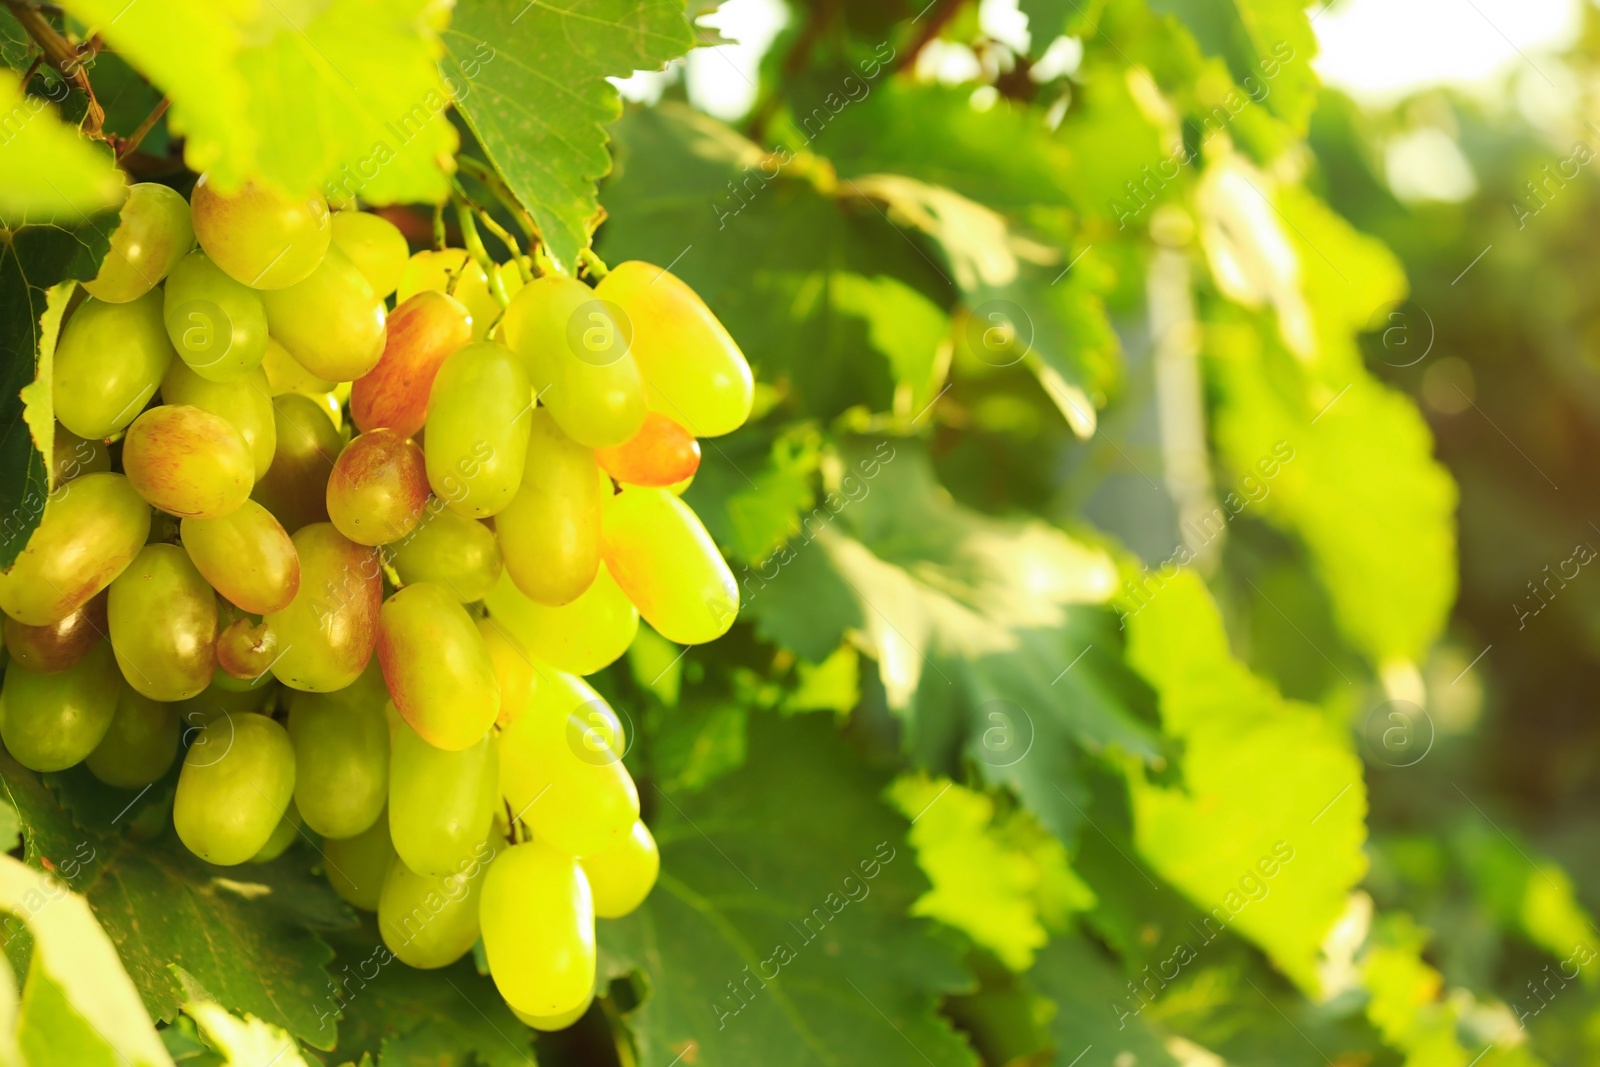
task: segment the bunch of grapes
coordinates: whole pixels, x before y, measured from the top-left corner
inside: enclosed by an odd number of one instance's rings
[[[171,818],[184,845],[213,865],[272,860],[301,835],[317,844],[328,881],[351,904],[374,911],[389,951],[413,967],[444,967],[481,943],[503,997],[530,1026],[560,1028],[583,1014],[595,991],[594,918],[627,914],[650,892],[660,863],[622,757],[628,740],[616,713],[583,679],[624,654],[643,619],[675,643],[706,643],[728,630],[738,609],[738,587],[703,526],[678,495],[699,466],[699,439],[735,430],[752,409],[752,374],[732,338],[689,287],[665,270],[636,261],[594,271],[598,285],[447,249],[411,254],[403,234],[384,218],[249,186],[229,193],[200,178],[189,200],[159,184],[133,186],[106,260],[64,322],[53,362],[54,456],[44,517],[0,585],[8,663],[0,693],[0,740],[20,764],[47,773],[80,763],[112,787],[142,788],[163,777],[183,751]]]

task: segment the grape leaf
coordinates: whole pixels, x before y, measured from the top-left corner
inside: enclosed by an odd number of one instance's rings
[[[184,1012],[193,1019],[211,1047],[223,1054],[226,1067],[255,1067],[260,1064],[280,1064],[284,1067],[306,1067],[306,1063],[293,1039],[281,1029],[248,1015],[241,1019],[232,1015],[219,1005],[209,1001],[192,1001],[184,1005]]]
[[[1079,935],[1054,938],[1041,952],[1026,978],[1028,985],[1052,999],[1057,1010],[1046,1026],[1056,1049],[1055,1063],[1066,1064],[1094,1049],[1094,1063],[1135,1063],[1143,1067],[1174,1067],[1181,1062],[1168,1051],[1168,1038],[1144,1017],[1119,1015],[1120,1005],[1126,998],[1125,981],[1101,951]]]
[[[1106,0],[1019,0],[1018,7],[1028,17],[1029,51],[1033,58],[1040,58],[1057,36],[1086,36],[1095,29]]]
[[[1070,913],[1094,906],[1095,896],[1071,870],[1061,842],[1043,830],[1026,810],[1014,809],[998,815],[993,798],[947,780],[909,774],[895,781],[888,794],[902,813],[914,821],[909,839],[933,887],[912,905],[912,914],[932,917],[963,931],[1014,970],[1026,970],[1049,937],[1047,929],[1062,930]]]
[[[854,757],[836,736],[832,715],[755,716],[750,723],[748,763],[703,793],[646,795],[656,805],[652,829],[663,852],[661,879],[643,906],[628,918],[599,922],[602,981],[638,972],[648,986],[642,1004],[626,1015],[643,1067],[693,1061],[702,1067],[909,1063],[974,1064],[963,1040],[935,1012],[936,999],[970,984],[954,946],[905,911],[927,886],[904,842],[907,823],[879,800],[886,777]]]
[[[919,354],[899,332],[900,319],[858,295],[864,284],[883,286],[889,278],[923,298],[921,318],[931,319],[931,307],[948,308],[953,296],[947,272],[907,234],[895,230],[873,202],[852,195],[845,203],[816,189],[797,156],[785,164],[722,124],[678,105],[632,110],[615,127],[617,167],[605,190],[609,220],[598,235],[598,248],[608,261],[640,259],[665,265],[695,288],[744,349],[758,377],[815,419],[826,420],[857,404],[884,411],[894,408],[897,367],[912,373],[907,390],[925,389],[922,358],[933,359],[932,336],[920,328],[924,347]],[[840,287],[856,290],[848,310],[841,305]],[[897,342],[888,353],[875,345],[887,337]],[[754,468],[743,468],[754,483]]]
[[[822,661],[847,638],[875,658],[890,707],[905,719],[908,745],[924,767],[950,767],[965,753],[977,761],[990,782],[1012,785],[1051,831],[1070,841],[1082,817],[1072,792],[1078,753],[1114,747],[1146,758],[1156,754],[1156,740],[1110,687],[1121,670],[1112,614],[1097,606],[1109,596],[1116,575],[1108,557],[1041,523],[992,520],[955,504],[936,481],[926,456],[915,443],[850,443],[840,448],[846,477],[805,519],[802,534],[743,579],[746,612],[762,634],[810,661]]]
[[[1140,605],[1128,605],[1128,662],[1158,693],[1164,733],[1183,746],[1181,785],[1158,784],[1137,772],[1129,779],[1138,854],[1210,916],[1206,922],[1231,929],[1261,948],[1302,990],[1317,993],[1319,948],[1366,870],[1364,853],[1366,798],[1361,762],[1350,750],[1344,729],[1312,707],[1287,701],[1233,658],[1218,609],[1198,576],[1187,570],[1177,572]]]
[[[56,879],[37,872],[10,856],[0,856],[0,908],[25,924],[32,937],[32,957],[18,1019],[17,1043],[31,1063],[71,1062],[96,1065],[129,1064],[138,1067],[170,1067],[172,1063],[112,945],[83,898]]]
[[[1150,8],[1159,14],[1173,14],[1186,26],[1207,53],[1224,57],[1236,81],[1247,87],[1270,77],[1274,88],[1265,99],[1268,106],[1302,135],[1306,133],[1320,83],[1311,65],[1318,45],[1305,7],[1293,0],[1151,0]]]
[[[168,125],[185,139],[185,160],[192,170],[210,172],[218,184],[232,189],[247,179],[260,179],[296,195],[325,187],[342,199],[358,196],[372,203],[441,200],[448,189],[445,170],[458,138],[445,112],[454,94],[470,93],[477,66],[493,63],[493,54],[468,55],[441,71],[437,25],[442,9],[426,0],[337,0],[315,5],[222,5],[193,1],[153,3],[120,0],[69,0],[62,7],[98,32],[172,99]]]
[[[111,939],[153,1018],[170,1023],[188,998],[173,971],[173,965],[190,974],[229,1011],[253,1015],[320,1049],[334,1047],[334,1025],[319,1018],[317,1008],[329,982],[325,967],[334,955],[315,930],[351,924],[354,918],[323,880],[306,872],[307,855],[296,847],[274,863],[229,869],[210,867],[187,851],[169,828],[170,787],[136,795],[98,785],[81,769],[51,777],[51,787],[6,757],[0,757],[0,778],[22,821],[28,863],[55,870],[71,888],[84,896]],[[137,836],[121,832],[131,821],[141,825]]]
[[[461,65],[486,49],[501,56],[495,64],[485,64],[469,95],[462,96],[458,106],[493,163],[537,223],[551,258],[565,271],[571,272],[601,217],[595,185],[610,169],[605,128],[622,113],[618,91],[605,78],[658,67],[690,50],[697,38],[680,0],[465,0],[457,5],[444,41],[452,59]]]
[[[0,69],[0,99],[16,101],[4,116],[4,136],[0,140],[0,222],[19,227],[28,223],[71,222],[119,206],[125,194],[126,183],[107,148],[90,144],[62,119],[46,98],[23,92],[19,78],[8,69]]]
[[[116,214],[96,216],[69,227],[49,224],[28,225],[12,230],[0,230],[0,568],[10,566],[38,524],[48,492],[48,467],[24,416],[54,432],[48,390],[34,390],[25,404],[22,394],[38,376],[46,383],[56,337],[69,292],[62,282],[92,280],[109,246],[109,235],[117,225]]]
[[[325,1011],[341,1013],[339,1043],[333,1063],[372,1054],[385,1067],[464,1067],[469,1062],[486,1067],[530,1067],[532,1061],[529,1031],[511,1012],[488,978],[476,972],[470,957],[441,970],[416,970],[396,960],[383,945],[373,922],[366,919],[360,928],[329,935],[337,953],[338,992],[323,997]]]

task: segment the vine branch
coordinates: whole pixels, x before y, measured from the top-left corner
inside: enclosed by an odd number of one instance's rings
[[[38,8],[21,0],[4,0],[6,6],[24,29],[40,48],[46,61],[68,82],[85,93],[88,98],[88,107],[84,122],[85,132],[94,137],[102,137],[104,111],[96,98],[84,67],[85,59],[92,58],[94,52],[91,48],[87,57],[61,35]]]

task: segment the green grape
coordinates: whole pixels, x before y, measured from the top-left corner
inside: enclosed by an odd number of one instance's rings
[[[262,848],[247,861],[253,863],[266,863],[276,859],[285,852],[300,834],[303,821],[295,806],[295,802],[291,799],[287,811]]]
[[[294,797],[306,824],[322,836],[335,839],[352,837],[366,830],[381,814],[387,798],[389,761],[389,733],[382,700],[357,701],[342,699],[343,691],[337,694],[295,693],[290,697],[287,727],[296,755],[297,778]]]
[[[396,862],[387,819],[381,814],[372,826],[352,838],[324,840],[322,847],[324,874],[336,893],[352,906],[371,912],[376,911],[380,905],[382,889],[390,866]]]
[[[415,436],[425,425],[430,390],[440,367],[449,356],[472,340],[472,319],[465,305],[441,292],[424,290],[409,297],[388,316],[384,353],[375,367],[352,384],[350,399],[351,415],[356,427],[365,431],[385,426],[404,436]]]
[[[700,644],[716,639],[729,629],[739,610],[738,587],[720,552],[692,510],[666,489],[628,487],[607,502],[603,523],[604,559],[614,578],[648,623],[667,639],[680,644]]]
[[[639,614],[602,562],[591,586],[569,604],[553,607],[531,601],[510,581],[503,578],[483,602],[495,620],[514,636],[527,653],[561,671],[582,676],[593,674],[619,659],[631,645],[638,630]]]
[[[596,917],[618,918],[629,914],[641,904],[654,886],[660,867],[659,851],[653,837],[643,822],[637,820],[624,840],[603,851],[582,857],[579,862],[585,873],[591,889]]]
[[[446,875],[456,871],[488,834],[499,795],[497,758],[492,736],[485,733],[473,746],[459,751],[448,751],[432,746],[401,720],[393,725],[389,789],[389,830],[398,855],[409,869],[423,875]]]
[[[488,342],[471,344],[456,351],[440,366],[430,393],[424,445],[427,475],[435,493],[457,512],[475,519],[495,514],[509,504],[522,480],[528,447],[532,393],[520,361],[506,346]]]
[[[320,192],[296,199],[255,184],[247,184],[235,194],[219,193],[206,174],[201,176],[191,194],[193,226],[200,245],[213,260],[236,281],[260,290],[276,290],[296,284],[311,275],[328,252],[331,233],[329,210]]]
[[[252,490],[253,497],[270,511],[291,534],[310,524],[327,521],[326,488],[335,461],[343,446],[338,430],[313,398],[296,393],[285,393],[272,398],[276,446],[271,465]]]
[[[53,436],[51,485],[58,487],[84,474],[109,472],[111,468],[110,452],[103,441],[87,441],[68,430],[58,422],[55,427]]]
[[[318,396],[329,393],[337,383],[316,377],[299,364],[280,343],[269,336],[261,367],[267,378],[270,393],[273,397],[286,392],[296,392],[311,396]]]
[[[475,623],[492,663],[500,696],[500,710],[496,723],[503,728],[521,716],[530,703],[538,671],[530,657],[513,636],[506,632],[494,618],[480,617]]]
[[[293,689],[324,692],[343,688],[359,677],[371,658],[375,646],[382,591],[381,563],[375,550],[346,540],[331,524],[319,523],[300,528],[292,537],[301,567],[301,586],[290,606],[265,618],[279,641],[280,654],[272,669],[275,677]]]
[[[73,433],[85,439],[105,439],[128,425],[153,396],[175,355],[162,320],[162,293],[154,291],[127,303],[111,304],[92,298],[83,301],[67,322],[53,356],[52,397],[55,417]]]
[[[293,750],[284,727],[264,715],[223,713],[203,723],[189,749],[180,772],[173,809],[173,822],[179,837],[190,851],[210,863],[226,866],[244,863],[263,849],[284,817],[292,798],[296,776]]]
[[[150,508],[121,474],[97,473],[81,476],[56,493],[46,503],[42,519],[11,568],[0,574],[0,608],[9,616],[27,625],[41,626],[57,622],[78,609],[111,583],[142,549],[150,531]]]
[[[491,975],[499,991],[514,1010],[540,1019],[569,1012],[593,996],[596,963],[592,898],[586,879],[576,862],[536,841],[511,846],[498,855],[485,876],[479,910],[481,935]]]
[[[542,841],[569,855],[585,855],[601,851],[623,840],[640,813],[637,790],[619,756],[625,745],[614,711],[580,678],[547,669],[541,673],[527,711],[501,731],[500,742],[500,788],[514,815],[528,824]]]
[[[538,603],[560,605],[572,602],[592,585],[602,556],[600,543],[602,502],[598,469],[593,453],[564,434],[548,410],[542,407],[530,413],[527,453],[521,485],[512,501],[495,517],[496,534],[507,573],[525,595]]]
[[[753,401],[753,378],[748,364],[729,332],[689,286],[663,269],[638,261],[627,261],[613,268],[595,289],[595,298],[615,304],[632,327],[630,351],[646,383],[650,407],[673,419],[698,438],[721,436],[741,426],[749,416]]]
[[[139,298],[154,288],[195,243],[190,207],[179,192],[157,183],[136,183],[129,186],[117,226],[110,238],[110,246],[95,278],[82,285],[92,297],[111,303],[123,303]]]
[[[200,694],[210,684],[216,665],[214,649],[218,617],[215,594],[181,547],[165,544],[149,544],[110,587],[107,609],[110,636],[118,663],[131,686],[152,699],[167,701],[183,700]]]
[[[336,460],[326,490],[326,504],[331,521],[340,532],[358,544],[374,546],[405,538],[423,518],[430,493],[422,449],[408,438],[387,429],[376,429],[353,438]]]
[[[379,931],[388,949],[403,962],[419,969],[435,969],[457,961],[470,950],[479,937],[479,908],[485,869],[496,855],[492,842],[480,841],[473,852],[454,870],[445,875],[419,875],[400,863],[390,865],[377,909]]]
[[[130,484],[150,504],[178,517],[219,518],[228,515],[248,499],[256,472],[249,446],[234,425],[222,417],[189,405],[160,405],[142,414],[129,428],[123,442],[122,463]]]
[[[427,250],[414,254],[407,264],[395,293],[397,303],[403,303],[420,291],[434,291],[447,293],[464,306],[470,315],[473,340],[482,341],[489,328],[500,316],[501,308],[490,292],[487,275],[463,248],[449,248],[441,250]]]
[[[394,224],[375,214],[347,209],[334,214],[331,219],[331,243],[355,263],[378,297],[384,298],[394,292],[407,266],[409,250],[406,238]]]
[[[320,265],[303,282],[262,294],[270,333],[300,365],[315,376],[335,381],[350,381],[367,373],[376,365],[383,351],[385,338],[385,306],[355,264],[338,249],[330,249]]]
[[[494,532],[482,522],[461,515],[435,502],[428,509],[424,519],[410,535],[390,546],[392,564],[403,583],[432,582],[448,590],[464,604],[484,599],[502,574],[502,561]]]
[[[381,608],[377,650],[385,681],[395,706],[413,730],[430,745],[452,752],[470,748],[482,739],[499,715],[499,691],[492,662],[471,618],[453,594],[430,582],[407,585],[388,599]]]
[[[622,446],[640,430],[647,412],[645,384],[630,350],[631,325],[616,315],[614,307],[597,298],[596,292],[575,279],[546,274],[522,288],[506,310],[504,333],[508,342],[527,363],[530,378],[563,431],[586,448]]]
[[[12,661],[24,669],[38,673],[48,673],[65,669],[80,661],[107,633],[106,610],[106,596],[102,591],[82,607],[54,623],[36,627],[23,624],[9,617],[5,617],[3,625],[4,646]]]
[[[169,339],[180,359],[201,377],[211,381],[230,381],[259,366],[264,356],[268,338],[265,308],[259,292],[231,278],[199,250],[188,254],[173,269],[164,288],[163,317]]]
[[[594,994],[592,990],[588,997],[576,1007],[567,1011],[545,1016],[531,1015],[512,1008],[513,1014],[526,1025],[539,1031],[548,1032],[563,1030],[571,1026],[586,1014],[593,1002]]]
[[[178,752],[181,732],[178,714],[174,705],[149,699],[124,682],[117,697],[114,716],[103,738],[85,760],[87,768],[101,782],[118,788],[141,788],[161,778],[173,764]]]
[[[226,517],[211,519],[184,518],[179,526],[184,547],[193,563],[214,589],[232,604],[250,614],[263,615],[283,610],[292,602],[300,586],[300,564],[292,539],[270,512],[256,501],[248,500]]]
[[[252,457],[255,478],[259,479],[269,470],[277,448],[277,434],[271,393],[263,369],[256,367],[228,382],[214,382],[201,377],[181,360],[174,360],[160,386],[161,402],[166,405],[188,405],[207,411],[224,419],[234,426],[245,440]]]
[[[98,746],[114,719],[121,685],[112,653],[106,642],[100,642],[78,664],[54,673],[36,674],[13,664],[7,669],[0,690],[0,739],[14,758],[24,766],[39,772],[61,771],[79,763]]]

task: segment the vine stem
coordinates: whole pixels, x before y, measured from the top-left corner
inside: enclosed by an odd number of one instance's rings
[[[104,111],[96,98],[84,67],[84,56],[54,28],[38,8],[21,0],[4,0],[6,6],[31,38],[39,45],[47,62],[68,82],[85,92],[88,98],[88,106],[83,125],[90,137],[103,138]]]
[[[483,271],[487,279],[489,291],[503,310],[510,302],[500,270],[482,242],[472,211],[464,196],[456,198],[457,221],[461,231],[464,245],[469,255]]]
[[[117,158],[120,163],[125,157],[136,149],[165,113],[170,105],[170,97],[164,96],[129,137],[123,140],[117,150]]]

